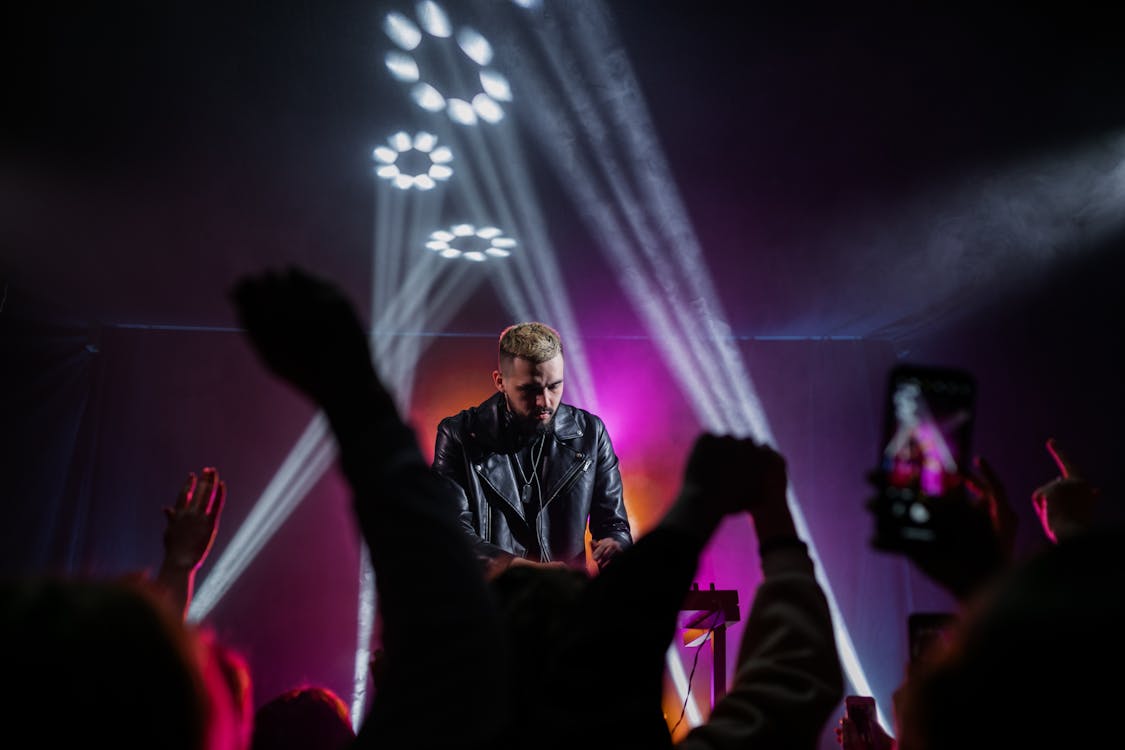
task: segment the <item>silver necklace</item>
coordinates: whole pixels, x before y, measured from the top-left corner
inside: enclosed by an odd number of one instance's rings
[[[517,452],[515,455],[515,463],[520,473],[523,484],[520,494],[522,503],[526,504],[530,501],[532,483],[538,484],[538,472],[540,461],[542,457],[545,444],[545,436],[540,436],[536,443],[533,445],[531,450],[532,462],[531,471],[525,474]]]

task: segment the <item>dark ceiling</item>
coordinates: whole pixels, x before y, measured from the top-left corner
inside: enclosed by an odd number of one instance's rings
[[[609,5],[735,333],[746,335],[847,335],[908,337],[976,309],[983,291],[989,298],[1033,293],[1068,266],[1112,255],[1118,237],[1056,236],[1016,248],[1036,227],[1020,226],[1020,208],[1033,214],[1050,195],[1024,193],[1058,178],[1041,160],[1076,158],[1125,126],[1124,53],[1109,12],[1062,3],[1014,13],[967,4],[757,4],[742,2],[616,2]],[[340,280],[358,297],[369,287],[373,185],[368,155],[409,103],[379,63],[388,43],[378,25],[389,8],[410,12],[410,3],[282,2],[65,4],[16,10],[8,48],[0,266],[8,285],[8,310],[27,304],[101,323],[230,325],[224,292],[238,274],[271,265],[299,262]],[[539,163],[536,173],[554,244],[565,252],[563,283],[581,308],[580,280],[604,269],[599,240],[574,220],[554,176]],[[495,313],[486,285],[451,325],[456,330],[493,330]],[[524,12],[498,2],[446,4],[451,16],[494,29],[498,15]],[[612,279],[591,287],[603,296]]]

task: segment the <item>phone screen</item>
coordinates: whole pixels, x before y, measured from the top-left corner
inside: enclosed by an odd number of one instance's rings
[[[961,473],[969,460],[976,389],[974,379],[967,372],[956,369],[901,365],[892,370],[887,391],[885,439],[880,457],[881,525],[877,540],[883,546],[897,546],[900,542],[931,541],[935,532],[930,524],[933,501],[961,485]]]
[[[849,720],[855,724],[855,729],[864,748],[874,748],[874,728],[877,722],[874,698],[869,696],[849,695],[845,697],[845,710]]]

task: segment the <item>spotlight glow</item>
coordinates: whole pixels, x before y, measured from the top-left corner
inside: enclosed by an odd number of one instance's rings
[[[472,28],[464,27],[457,32],[457,43],[466,56],[481,66],[487,66],[493,58],[493,50],[486,38]]]
[[[410,19],[400,13],[392,12],[386,16],[383,27],[384,31],[393,42],[405,50],[410,51],[417,47],[422,38],[420,30]]]
[[[436,145],[438,140],[436,136],[430,133],[423,131],[419,131],[415,136],[413,142],[413,148],[421,152],[427,153],[431,152]]]
[[[451,149],[445,146],[441,146],[432,150],[430,154],[431,161],[437,164],[445,164],[452,160],[453,156]]]
[[[406,132],[400,131],[391,136],[388,141],[395,150],[400,153],[406,152],[412,148],[412,139]]]
[[[468,26],[458,28],[455,35],[446,10],[431,0],[416,3],[416,17],[421,29],[400,13],[391,13],[386,16],[384,27],[388,34],[403,50],[412,51],[426,38],[422,32],[438,39],[430,44],[455,44],[472,67],[472,71],[452,76],[454,80],[471,81],[473,76],[479,78],[481,90],[458,92],[443,91],[432,83],[433,78],[424,74],[415,57],[398,50],[387,53],[384,61],[393,78],[413,85],[410,93],[415,102],[426,111],[437,112],[445,109],[452,121],[462,125],[476,125],[479,120],[489,123],[499,122],[505,115],[499,102],[512,101],[512,94],[507,79],[495,70],[484,67],[492,64],[495,54],[492,45],[481,33]],[[442,41],[450,37],[456,37],[449,42]]]
[[[378,146],[373,151],[373,158],[376,160],[385,164],[393,164],[398,155],[396,150],[383,146]]]
[[[436,180],[448,180],[453,174],[452,168],[444,163],[440,164],[436,163],[435,155],[445,162],[452,160],[452,154],[449,148],[444,146],[434,149],[438,141],[436,136],[423,130],[412,136],[404,131],[398,131],[388,138],[389,146],[378,146],[373,151],[373,158],[381,165],[376,170],[377,176],[389,180],[395,187],[406,190],[412,187],[424,191],[431,190],[436,187]],[[399,157],[413,152],[420,154],[424,159],[424,165],[418,174],[409,174],[400,166]]]
[[[421,26],[425,31],[435,37],[446,38],[452,34],[452,30],[448,16],[442,7],[431,0],[425,0],[416,5],[416,15]]]
[[[509,82],[502,74],[492,69],[481,70],[479,78],[483,89],[491,98],[500,101],[512,101],[512,94]]]
[[[501,107],[485,93],[480,93],[473,98],[472,105],[473,109],[480,118],[485,121],[491,123],[499,122],[503,118],[504,113]]]
[[[479,263],[492,258],[504,258],[512,255],[507,248],[517,246],[515,240],[503,237],[502,230],[494,226],[486,226],[479,229],[472,224],[464,223],[451,226],[448,230],[436,230],[429,235],[429,240],[424,243],[425,248],[436,252],[447,259],[460,257],[466,260]]]
[[[428,169],[428,176],[435,180],[447,180],[452,176],[453,170],[446,165],[434,164]]]
[[[435,112],[440,111],[445,108],[446,104],[445,99],[439,91],[428,83],[420,82],[413,87],[411,91],[411,96],[419,106],[428,111]]]
[[[418,66],[414,58],[400,51],[392,50],[387,53],[385,57],[385,65],[395,79],[402,81],[412,83],[419,80],[420,74]]]
[[[467,102],[460,99],[452,98],[447,101],[448,113],[451,119],[460,124],[467,125],[475,125],[477,121],[477,116],[472,106]]]

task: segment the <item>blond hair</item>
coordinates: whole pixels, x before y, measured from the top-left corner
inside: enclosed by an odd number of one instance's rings
[[[507,327],[500,333],[498,360],[501,371],[517,357],[523,358],[534,364],[540,364],[562,354],[562,346],[561,339],[557,331],[551,327],[539,322],[524,322]]]

